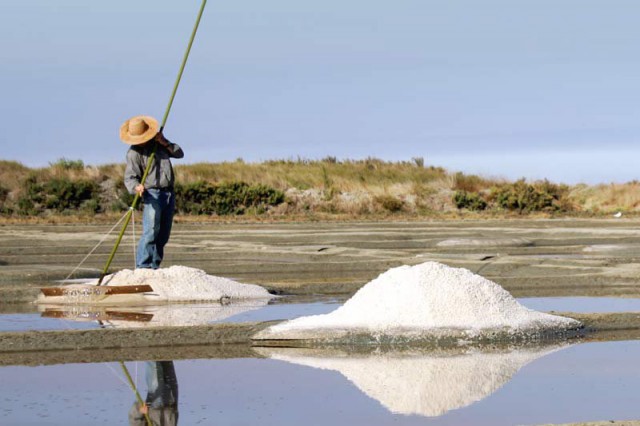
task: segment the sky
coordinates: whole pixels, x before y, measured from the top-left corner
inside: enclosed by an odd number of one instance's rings
[[[164,133],[185,150],[184,163],[310,158],[409,160],[423,156],[425,164],[492,177],[542,179],[568,183],[622,182],[639,179],[640,93],[640,3],[636,0],[393,0],[325,0],[319,3],[296,0],[209,0]],[[143,113],[162,119],[200,4],[199,0],[36,0],[3,2],[0,6],[0,159],[15,160],[32,167],[45,166],[61,158],[80,159],[91,165],[123,162],[127,146],[118,141],[118,128],[128,117]]]

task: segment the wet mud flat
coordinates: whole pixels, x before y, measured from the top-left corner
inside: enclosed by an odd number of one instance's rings
[[[594,220],[564,219],[560,220],[503,220],[424,222],[249,224],[175,224],[163,266],[182,265],[203,269],[209,274],[233,278],[241,282],[260,284],[275,292],[290,294],[351,294],[364,284],[389,268],[405,264],[411,265],[431,260],[468,269],[498,283],[517,297],[534,296],[640,296],[640,220]],[[65,278],[104,236],[110,227],[103,225],[3,225],[0,229],[0,303],[31,302],[41,285],[54,285],[54,280]],[[95,277],[103,267],[116,235],[112,234],[75,273],[73,277]],[[113,271],[133,267],[132,237],[128,233],[113,263]]]

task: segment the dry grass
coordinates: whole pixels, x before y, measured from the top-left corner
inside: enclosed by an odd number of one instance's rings
[[[201,180],[210,182],[243,181],[250,183],[260,183],[284,190],[291,188],[305,189],[334,187],[338,190],[347,192],[376,187],[383,187],[392,183],[421,181],[426,182],[446,176],[445,169],[431,167],[419,167],[409,162],[386,162],[376,159],[336,161],[316,161],[299,159],[301,160],[276,160],[259,163],[246,163],[241,161],[216,163],[202,163],[176,166],[177,177],[186,183]]]
[[[339,161],[330,157],[323,160],[275,160],[258,163],[246,163],[242,161],[176,165],[177,180],[184,184],[205,181],[213,184],[242,181],[251,184],[262,184],[284,191],[286,195],[286,202],[272,209],[265,215],[253,217],[243,216],[241,220],[325,220],[329,217],[339,220],[394,218],[428,217],[432,218],[493,217],[510,214],[493,211],[479,213],[459,212],[452,203],[454,191],[480,192],[490,197],[493,188],[506,182],[475,175],[448,172],[442,168],[425,166],[423,161],[386,162],[375,158]],[[41,182],[55,177],[76,180],[87,179],[99,183],[103,189],[121,186],[125,164],[111,164],[96,166],[86,166],[81,162],[62,159],[43,168],[32,169],[13,161],[0,161],[0,185],[9,191],[9,200],[16,200],[27,177],[32,176]],[[568,199],[577,214],[600,215],[620,211],[630,214],[640,213],[640,182],[592,186],[580,185],[570,187]],[[75,220],[70,216],[63,217],[66,222],[76,220],[82,222],[92,219],[79,215]],[[60,220],[54,217],[37,219],[54,222]],[[228,217],[223,219],[207,218],[207,220],[232,220]],[[102,193],[103,198],[113,197]],[[19,221],[32,219],[14,218]]]
[[[0,160],[0,185],[11,191],[18,189],[21,183],[29,173],[30,169],[18,162],[12,161]]]
[[[629,213],[635,213],[640,212],[640,182],[634,181],[624,184],[604,184],[593,186],[589,186],[582,184],[571,188],[569,197],[574,202],[581,207],[583,211],[594,213],[605,213],[607,214],[619,211]]]

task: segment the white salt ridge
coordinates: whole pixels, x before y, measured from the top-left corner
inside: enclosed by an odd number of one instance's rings
[[[112,275],[105,277],[105,283],[112,286],[149,284],[153,289],[154,296],[144,296],[154,301],[218,301],[224,299],[261,299],[274,297],[265,289],[257,285],[249,284],[242,284],[227,278],[209,275],[204,271],[199,269],[176,265],[171,267],[154,270],[148,269],[122,270]]]
[[[534,311],[521,305],[505,290],[497,284],[463,268],[453,268],[437,262],[426,262],[415,266],[403,266],[391,269],[367,284],[341,307],[328,314],[303,317],[270,327],[257,335],[255,339],[315,339],[337,337],[352,332],[396,336],[406,335],[412,337],[418,334],[444,334],[448,331],[463,332],[470,337],[477,336],[483,332],[498,331],[510,333],[527,333],[539,331],[576,329],[581,324],[575,320]]]

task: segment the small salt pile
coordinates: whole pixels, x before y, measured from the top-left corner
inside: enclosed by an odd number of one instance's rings
[[[140,305],[170,302],[199,302],[203,301],[224,302],[248,299],[270,299],[274,297],[265,289],[257,285],[249,284],[242,284],[227,278],[209,275],[203,270],[182,266],[174,266],[155,270],[149,269],[122,270],[114,274],[106,276],[101,287],[95,287],[98,279],[84,280],[80,283],[65,286],[66,294],[58,296],[47,296],[40,294],[35,302],[42,305],[68,305],[79,304],[102,305]],[[107,295],[102,293],[96,294],[91,289],[99,289],[108,286],[135,286],[137,285],[150,285],[154,292],[148,293],[120,294]]]
[[[176,265],[168,268],[163,268],[155,270],[149,269],[122,270],[105,278],[106,285],[115,286],[149,284],[153,289],[153,301],[217,301],[227,299],[257,299],[274,297],[265,289],[257,285],[249,284],[242,284],[227,278],[209,275],[204,270]]]
[[[379,341],[384,337],[428,338],[453,336],[461,338],[476,338],[498,334],[532,335],[576,329],[582,325],[575,320],[534,311],[521,305],[505,290],[497,284],[462,268],[453,268],[437,262],[426,262],[415,266],[403,266],[391,269],[367,284],[341,307],[328,314],[303,317],[273,326],[257,334],[254,339],[332,340],[357,335],[368,335]]]

